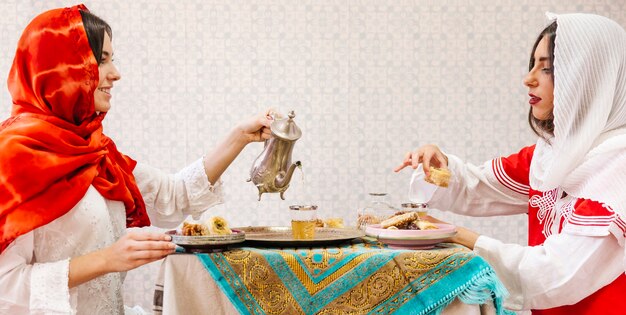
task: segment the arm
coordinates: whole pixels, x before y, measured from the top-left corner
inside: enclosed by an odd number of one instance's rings
[[[67,280],[67,261],[54,264],[44,264],[36,270],[33,270],[32,258],[34,245],[33,242],[33,231],[19,237],[4,250],[0,256],[0,313],[5,314],[28,314],[31,310],[30,302],[40,305],[40,309],[52,309],[70,311],[72,308],[69,299],[64,297],[69,295],[69,291],[66,285],[59,285],[48,290],[34,291],[31,297],[31,278],[42,278],[48,274],[48,281],[52,284],[59,283],[63,284],[63,279]]]
[[[219,143],[215,148],[206,155],[204,162],[205,171],[209,181],[212,183],[216,183],[222,174],[248,143],[264,141],[269,138],[271,133],[269,128],[271,123],[270,110],[250,118],[240,123],[237,127],[230,131],[226,138]]]
[[[80,284],[109,272],[118,271],[126,271],[145,263],[157,260],[174,251],[174,245],[169,242],[143,242],[143,244],[132,244],[127,241],[119,241],[111,247],[79,257],[50,262],[39,263],[34,260],[34,232],[32,231],[19,237],[0,254],[0,314],[26,314],[30,313],[61,314],[70,314],[77,306],[72,304],[72,288]],[[150,247],[163,247],[167,250],[146,250]],[[155,234],[150,236],[164,237],[165,235]]]
[[[595,237],[574,235],[563,233],[548,237],[543,245],[531,247],[514,244],[505,244],[499,241],[483,236],[479,237],[474,248],[476,252],[490,263],[509,291],[510,295],[504,305],[513,309],[543,309],[576,303],[613,281],[623,273],[623,256],[624,246],[620,245],[613,235]]]
[[[431,207],[453,212],[464,215],[473,216],[488,216],[522,214],[527,212],[527,205],[528,199],[527,195],[521,194],[514,191],[501,184],[494,175],[492,161],[489,161],[480,166],[476,166],[468,163],[464,163],[457,157],[453,155],[448,155],[448,166],[453,175],[448,188],[438,188],[435,192],[429,204]]]
[[[173,175],[168,174],[144,164],[138,163],[133,173],[144,200],[152,225],[164,228],[173,228],[180,224],[186,216],[191,215],[196,218],[209,208],[222,202],[222,187],[219,178],[224,171],[249,142],[262,141],[270,137],[270,131],[267,127],[271,121],[266,112],[248,119],[240,124],[229,133],[227,137],[218,144],[215,149],[209,152],[203,160],[198,160],[177,173]]]
[[[432,207],[472,216],[487,216],[526,213],[528,197],[528,176],[530,161],[534,147],[524,148],[518,153],[505,158],[499,158],[488,162],[480,166],[466,164],[454,155],[445,155],[436,145],[425,145],[412,152],[407,153],[402,163],[394,170],[397,172],[408,166],[414,169],[409,196],[417,196],[422,194],[423,180],[428,174],[428,170],[431,165],[441,168],[447,168],[453,173],[448,188],[437,187],[428,203]],[[508,173],[513,174],[512,178]]]
[[[108,273],[117,272],[125,272],[146,264],[162,259],[175,251],[175,244],[169,242],[172,238],[165,234],[145,232],[129,232],[123,236],[116,242],[110,246],[84,255],[75,257],[70,259],[69,263],[68,286],[72,288],[93,279]]]
[[[54,256],[62,258],[46,261],[42,261],[35,257],[35,237],[36,231],[32,231],[19,237],[8,246],[0,255],[0,314],[26,314],[31,313],[42,314],[68,314],[75,310],[76,293],[72,288],[87,281],[111,272],[130,270],[140,265],[160,259],[174,251],[175,246],[169,240],[169,236],[153,233],[138,234],[130,233],[119,240],[111,246],[82,256],[64,258],[63,254]],[[54,249],[56,244],[42,240],[50,250],[56,253],[59,248]],[[62,248],[60,253],[65,253]]]

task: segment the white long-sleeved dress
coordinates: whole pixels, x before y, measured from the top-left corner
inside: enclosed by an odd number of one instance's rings
[[[511,294],[505,302],[505,306],[513,310],[547,309],[562,305],[574,305],[600,289],[619,280],[623,286],[624,263],[622,254],[624,250],[624,221],[611,210],[597,203],[568,196],[560,189],[548,192],[533,191],[528,184],[528,170],[534,147],[528,147],[509,157],[495,159],[479,166],[465,163],[453,155],[449,155],[449,168],[454,176],[448,188],[438,188],[429,203],[432,208],[470,216],[487,216],[529,214],[529,246],[505,243],[483,235],[478,238],[474,250],[492,265]]]
[[[0,255],[0,314],[123,314],[122,284],[125,273],[110,273],[92,280],[73,288],[68,289],[69,258],[86,254],[109,246],[119,239],[125,232],[126,217],[123,202],[105,199],[92,185],[78,204],[67,213],[48,224],[19,237]],[[167,174],[146,165],[138,164],[133,173],[145,202],[152,225],[165,228],[174,228],[188,215],[197,216],[210,207],[222,201],[221,184],[212,185],[208,180],[201,159],[173,175]]]

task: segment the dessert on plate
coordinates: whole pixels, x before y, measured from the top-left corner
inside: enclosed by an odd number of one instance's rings
[[[182,229],[182,235],[187,236],[204,236],[221,235],[225,235],[232,234],[232,230],[230,229],[228,224],[226,220],[218,215],[211,217],[203,223],[196,223],[184,222]]]
[[[418,212],[406,212],[397,214],[385,220],[380,223],[381,228],[386,229],[413,230],[425,230],[438,229],[438,226],[431,222],[424,220],[420,220]]]

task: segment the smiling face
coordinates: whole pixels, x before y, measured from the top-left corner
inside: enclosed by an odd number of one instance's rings
[[[524,85],[529,88],[529,103],[532,108],[532,116],[539,120],[546,120],[551,118],[553,109],[554,85],[552,72],[553,70],[550,58],[549,46],[550,40],[548,36],[544,36],[537,46],[533,56],[534,58],[534,64],[527,75],[524,79]]]
[[[103,46],[101,63],[98,65],[99,73],[99,82],[97,88],[94,93],[94,104],[96,112],[106,112],[112,107],[110,102],[112,97],[111,90],[113,87],[113,83],[121,78],[121,77],[117,69],[113,63],[113,52],[111,40],[108,34],[105,31]]]

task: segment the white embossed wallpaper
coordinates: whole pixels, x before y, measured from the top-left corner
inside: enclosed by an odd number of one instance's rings
[[[296,142],[292,158],[303,162],[304,180],[297,172],[283,202],[277,194],[265,194],[259,202],[255,185],[246,182],[252,162],[263,149],[261,142],[249,145],[223,176],[227,202],[208,211],[223,216],[234,226],[257,225],[282,225],[288,222],[286,208],[291,204],[307,202],[318,203],[321,216],[341,216],[350,223],[359,207],[364,205],[368,192],[387,192],[394,206],[405,201],[410,171],[391,172],[407,151],[429,142],[474,163],[509,154],[535,141],[526,121],[527,97],[522,82],[532,44],[544,24],[544,12],[587,12],[605,15],[626,26],[626,0],[463,0],[388,0],[300,0],[246,1],[200,0],[83,1],[96,14],[107,20],[112,27],[116,62],[123,78],[113,88],[113,108],[105,122],[105,130],[116,142],[121,151],[142,162],[173,172],[202,156],[241,119],[272,106],[284,113],[293,109],[304,136]],[[0,78],[6,78],[21,31],[34,16],[46,9],[78,3],[71,1],[3,0],[0,4]],[[525,216],[493,218],[469,218],[432,211],[436,216],[504,240],[524,244],[526,232]],[[126,285],[126,302],[151,309],[152,286],[158,263],[129,272]],[[0,91],[0,117],[3,121],[10,113],[11,101],[5,84]]]

